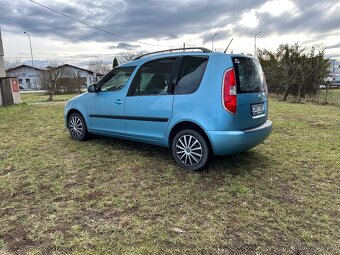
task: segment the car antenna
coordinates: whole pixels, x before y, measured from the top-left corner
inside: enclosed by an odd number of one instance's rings
[[[224,51],[225,54],[228,49],[230,45],[233,40],[233,38],[232,38],[229,43],[227,47]]]

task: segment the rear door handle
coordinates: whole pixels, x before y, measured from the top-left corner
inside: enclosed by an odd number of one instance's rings
[[[119,105],[123,104],[122,100],[120,99],[118,99],[114,102]]]

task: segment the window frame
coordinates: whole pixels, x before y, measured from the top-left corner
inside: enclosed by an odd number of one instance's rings
[[[127,66],[123,67],[117,67],[113,69],[108,73],[101,78],[100,80],[95,83],[96,88],[96,92],[116,92],[122,90],[129,82],[129,81],[133,75],[136,69],[136,66]],[[103,83],[111,79],[112,77],[112,73],[122,70],[124,70],[125,69],[132,69],[132,72],[125,85],[121,88],[117,90],[107,91],[108,90],[102,91],[101,88],[103,84]]]
[[[168,56],[170,57],[165,57],[161,58],[153,59],[142,64],[138,69],[135,75],[134,76],[127,94],[127,97],[138,96],[160,96],[173,95],[173,90],[174,86],[177,81],[177,77],[182,56]],[[172,69],[170,73],[170,82],[168,86],[167,92],[169,93],[165,94],[134,94],[133,92],[138,83],[136,83],[137,78],[138,79],[142,72],[143,67],[151,63],[164,60],[168,60],[166,59],[174,59],[174,65],[173,63]]]

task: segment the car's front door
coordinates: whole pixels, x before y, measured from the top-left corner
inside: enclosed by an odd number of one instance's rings
[[[140,140],[157,141],[161,140],[165,133],[172,114],[173,99],[174,97],[172,92],[173,74],[176,58],[165,58],[146,63],[140,68],[135,76],[129,92],[125,102],[125,117],[126,135],[136,138]]]
[[[125,135],[124,114],[124,103],[130,81],[130,78],[135,68],[136,67],[123,67],[121,68],[117,68],[113,70],[102,79],[97,85],[98,91],[90,94],[86,104],[88,115],[88,128],[90,132],[118,135]]]

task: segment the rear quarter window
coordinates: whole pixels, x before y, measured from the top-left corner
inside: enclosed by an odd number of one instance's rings
[[[234,66],[237,84],[237,93],[259,93],[265,91],[265,86],[264,77],[263,73],[262,68],[258,60],[252,58],[242,57],[235,57],[232,58]]]
[[[175,87],[175,94],[187,94],[194,93],[198,88],[199,87],[205,72],[206,66],[208,62],[208,58],[207,57],[185,56],[183,58],[181,66],[177,80],[177,83]]]

